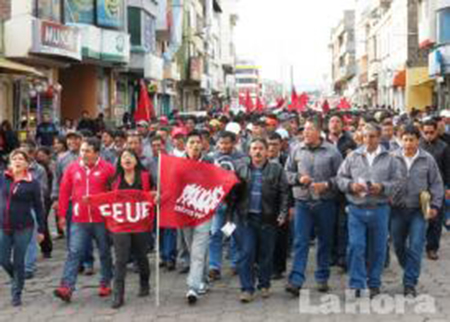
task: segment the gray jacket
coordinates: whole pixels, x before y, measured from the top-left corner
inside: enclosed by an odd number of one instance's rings
[[[289,156],[285,167],[287,179],[293,190],[293,195],[296,200],[308,201],[315,200],[329,200],[335,198],[337,191],[336,178],[337,172],[342,162],[342,157],[336,147],[324,140],[319,147],[312,149],[308,147],[305,143],[298,144],[292,151]],[[329,183],[330,187],[325,193],[319,196],[315,196],[310,188],[300,184],[299,179],[299,175],[307,175],[311,177],[313,181],[317,183],[321,182],[325,182]]]
[[[431,195],[431,208],[439,209],[443,206],[444,190],[443,183],[438,166],[432,155],[422,149],[419,149],[419,154],[408,171],[406,162],[403,153],[403,148],[392,153],[397,158],[403,179],[400,180],[398,189],[395,189],[395,193],[393,197],[393,206],[397,207],[416,208],[420,208],[420,203],[419,199],[421,191],[429,191]]]
[[[64,171],[72,162],[76,161],[79,157],[79,153],[71,152],[73,151],[68,151],[58,159],[56,165],[53,179],[51,196],[52,200],[57,200],[59,195],[59,190],[60,182],[61,182]]]
[[[32,176],[39,184],[41,192],[41,197],[44,201],[46,197],[49,190],[47,173],[43,166],[41,166],[38,162],[34,161],[30,164],[29,171]]]
[[[387,203],[392,195],[395,186],[399,181],[401,177],[400,168],[397,161],[385,148],[381,146],[381,152],[374,160],[372,166],[370,166],[366,156],[366,147],[362,146],[349,155],[340,167],[337,177],[337,183],[341,191],[346,194],[346,197],[349,202],[356,205],[365,205],[374,206]],[[376,196],[370,195],[363,196],[353,194],[350,190],[350,184],[355,183],[362,180],[364,182],[368,182],[382,184],[383,188],[382,193]]]

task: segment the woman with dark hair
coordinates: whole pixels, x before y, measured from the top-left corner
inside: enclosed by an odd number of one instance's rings
[[[58,158],[66,153],[68,149],[66,138],[65,136],[61,135],[56,137],[55,136],[53,143],[54,159],[57,160]]]
[[[13,150],[19,147],[19,141],[17,136],[15,132],[12,127],[11,123],[7,120],[5,120],[1,123],[0,128],[0,136],[2,137],[3,145],[3,149],[5,154],[8,154]]]
[[[9,157],[10,165],[8,170],[0,174],[0,264],[12,280],[11,286],[12,302],[13,306],[21,306],[21,296],[24,285],[25,277],[25,258],[27,250],[32,238],[34,229],[34,223],[33,212],[34,212],[38,228],[38,241],[41,242],[44,238],[44,213],[39,182],[34,179],[28,171],[31,160],[26,152],[21,150],[14,150]]]
[[[149,262],[147,257],[148,241],[148,235],[149,231],[144,230],[137,232],[113,232],[111,234],[114,246],[116,260],[115,265],[113,291],[113,299],[112,308],[120,308],[124,303],[124,298],[126,267],[132,251],[139,268],[140,280],[140,286],[139,297],[149,296],[150,286],[149,282],[150,272]],[[113,191],[118,190],[135,190],[150,191],[151,187],[151,178],[150,173],[146,171],[140,162],[136,153],[130,149],[125,149],[118,158],[115,177],[114,175],[111,186]]]

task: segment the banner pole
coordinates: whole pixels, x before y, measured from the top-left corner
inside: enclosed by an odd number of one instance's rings
[[[160,257],[160,220],[161,198],[161,152],[159,152],[158,157],[158,165],[157,188],[157,195],[158,201],[157,199],[156,218],[156,256],[155,261],[156,269],[155,267],[156,277],[156,295],[155,299],[157,308],[160,306],[160,269],[159,265]]]

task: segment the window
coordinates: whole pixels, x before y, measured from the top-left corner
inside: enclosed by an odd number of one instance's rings
[[[94,0],[64,0],[65,3],[64,8],[65,17],[65,21],[69,23],[77,23],[94,24],[95,19],[94,18],[95,7],[94,4]]]
[[[132,46],[139,46],[142,44],[141,39],[141,10],[138,8],[132,7],[128,7],[128,30],[130,35],[131,43]]]
[[[33,4],[34,8],[35,16],[40,19],[58,22],[61,22],[61,0],[35,0]]]
[[[143,31],[143,47],[144,45],[145,52],[150,53],[150,52],[154,53],[156,50],[156,36],[155,32],[156,24],[156,19],[152,16],[146,13],[144,13],[144,22],[142,27]]]
[[[438,44],[450,43],[450,28],[447,27],[450,26],[450,8],[445,8],[437,12],[437,40]]]

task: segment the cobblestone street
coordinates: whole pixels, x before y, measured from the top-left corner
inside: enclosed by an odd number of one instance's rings
[[[405,314],[369,314],[337,314],[329,315],[319,314],[313,315],[300,313],[298,299],[294,299],[284,292],[285,280],[273,282],[271,299],[264,300],[259,297],[251,304],[243,305],[238,301],[239,289],[237,277],[233,277],[227,270],[221,280],[212,285],[209,293],[200,300],[196,306],[190,308],[185,301],[185,275],[181,275],[177,272],[167,272],[161,269],[161,303],[159,308],[155,307],[154,274],[152,280],[152,294],[150,298],[144,299],[137,298],[137,275],[129,271],[127,288],[126,305],[118,311],[110,309],[110,300],[97,297],[97,276],[92,277],[80,276],[77,290],[70,305],[62,303],[53,297],[52,291],[58,284],[62,269],[64,256],[62,241],[58,242],[52,260],[40,260],[36,277],[26,283],[23,306],[17,310],[9,305],[9,284],[3,271],[0,275],[0,321],[155,321],[306,321],[366,321],[405,321],[409,322],[430,321],[450,321],[450,241],[450,235],[444,235],[440,261],[434,262],[425,260],[419,288],[420,294],[429,294],[435,298],[437,312],[433,314],[416,315],[414,309],[407,309]],[[393,257],[391,266],[384,274],[384,294],[394,295],[403,293],[397,260]],[[332,294],[338,294],[340,299],[344,299],[344,289],[346,285],[346,276],[341,274],[337,269],[333,269],[331,282]],[[311,303],[319,304],[319,294],[314,290],[313,265],[309,264],[308,279],[305,289],[311,288]],[[310,252],[310,257],[312,262],[314,252]],[[154,255],[150,263],[154,263]]]

